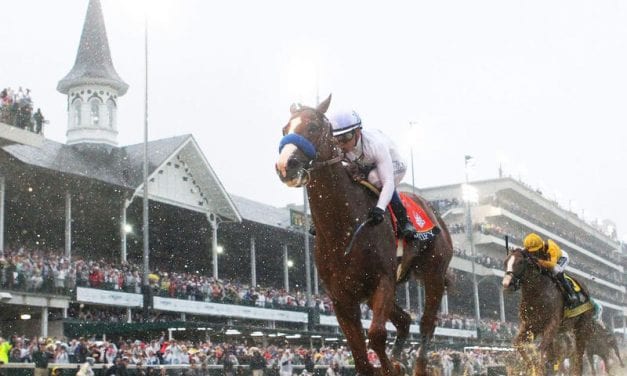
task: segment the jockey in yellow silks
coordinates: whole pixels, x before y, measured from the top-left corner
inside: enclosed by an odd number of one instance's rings
[[[550,271],[561,285],[566,293],[565,298],[568,305],[572,305],[577,302],[577,297],[571,286],[566,280],[564,276],[564,271],[569,262],[569,257],[567,253],[561,249],[554,241],[549,239],[545,242],[540,236],[534,233],[531,233],[524,238],[523,244],[524,248],[538,259],[539,265]]]

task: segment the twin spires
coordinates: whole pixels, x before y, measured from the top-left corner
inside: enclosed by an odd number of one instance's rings
[[[118,97],[126,93],[128,86],[118,75],[112,62],[100,0],[89,0],[88,6],[74,67],[58,84],[57,90],[68,96],[68,119],[67,144],[93,143],[117,146],[117,105]]]

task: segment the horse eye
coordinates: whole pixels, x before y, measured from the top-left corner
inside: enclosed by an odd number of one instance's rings
[[[317,133],[321,128],[321,126],[316,122],[313,122],[309,123],[308,131],[310,134]]]

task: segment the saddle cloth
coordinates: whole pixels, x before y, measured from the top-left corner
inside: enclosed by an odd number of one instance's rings
[[[415,227],[418,232],[425,232],[433,229],[435,225],[426,213],[424,208],[419,204],[411,199],[407,193],[401,192],[399,195],[407,211],[407,215]]]
[[[564,272],[564,276],[568,284],[569,283],[579,299],[579,303],[564,308],[564,318],[570,318],[578,316],[594,308],[593,304],[591,303],[589,298],[583,291],[580,284],[576,280]]]
[[[564,276],[575,292],[579,293],[582,290],[580,285],[579,284],[575,279],[568,275],[569,274],[564,273]]]
[[[436,226],[426,213],[424,208],[418,203],[412,200],[406,192],[399,192],[399,195],[403,204],[406,209],[408,218],[409,218],[418,232],[426,232],[431,230]],[[380,194],[379,189],[375,187],[369,182],[366,180],[352,178],[359,184],[360,184],[369,190],[377,196]],[[393,212],[390,207],[389,212],[395,229],[397,222]]]

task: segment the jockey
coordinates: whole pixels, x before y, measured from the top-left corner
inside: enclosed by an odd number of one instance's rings
[[[540,236],[534,233],[530,233],[524,238],[523,245],[526,250],[536,256],[540,265],[550,271],[561,285],[566,293],[566,301],[569,306],[577,302],[577,298],[573,289],[564,276],[564,271],[569,262],[569,255],[564,251],[553,241],[548,239],[545,243]]]
[[[605,329],[605,324],[602,319],[603,307],[597,301],[592,298],[590,298],[591,304],[592,302],[594,312],[593,319],[595,319],[600,326]]]
[[[347,159],[355,163],[366,176],[368,181],[380,190],[378,202],[370,211],[369,218],[374,225],[383,221],[386,206],[390,205],[398,222],[398,232],[401,237],[412,239],[417,238],[417,231],[409,219],[405,208],[396,189],[396,185],[401,181],[406,172],[407,168],[392,140],[378,130],[362,129],[361,120],[357,112],[350,111],[339,111],[329,116],[332,127],[333,135],[338,143]],[[428,242],[433,239],[423,239]]]

